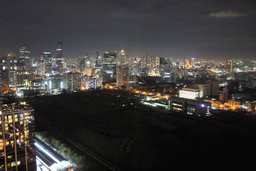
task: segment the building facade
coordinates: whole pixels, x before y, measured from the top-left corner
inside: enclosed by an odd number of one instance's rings
[[[17,170],[36,171],[36,156],[34,144],[35,140],[34,129],[35,129],[34,120],[34,113],[33,115],[34,110],[26,110],[22,111],[18,111],[6,112],[1,113],[0,122],[0,162],[0,170],[11,171]]]
[[[64,76],[63,80],[64,86],[65,89],[71,91],[71,92],[76,91],[77,91],[81,90],[82,82],[82,74],[80,73],[65,73]]]
[[[191,115],[204,116],[209,116],[210,114],[211,107],[211,103],[210,102],[206,102],[197,100],[188,99],[176,97],[170,97],[168,101],[168,107],[170,111],[179,112]]]
[[[203,92],[199,90],[201,89],[197,88],[184,88],[181,90],[179,90],[179,96],[180,98],[193,99],[202,98],[203,96]]]
[[[106,82],[110,82],[115,80],[116,78],[116,73],[117,57],[116,52],[106,52],[103,54],[102,63],[102,75],[104,84]]]
[[[117,74],[116,83],[116,87],[121,87],[123,85],[127,85],[123,82],[126,80],[126,77],[129,77],[129,66],[127,65],[121,65],[117,66]]]

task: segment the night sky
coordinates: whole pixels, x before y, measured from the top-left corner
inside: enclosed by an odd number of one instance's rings
[[[145,56],[148,50],[150,56],[156,56],[180,58],[184,56],[187,58],[193,57],[211,59],[254,59],[256,55],[256,2],[252,0],[181,0],[177,1],[155,0],[76,0],[38,0],[34,1],[28,0],[1,0],[0,9],[0,56],[12,52],[17,54],[19,49],[24,46],[31,51],[31,57],[39,56],[44,51],[51,51],[55,56],[58,40],[61,39],[63,43],[63,53],[65,57],[72,58],[83,56],[87,53],[90,55],[98,52],[102,54],[107,51],[119,51],[123,48],[128,56]]]

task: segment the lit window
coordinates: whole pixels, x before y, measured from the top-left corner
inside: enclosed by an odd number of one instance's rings
[[[17,163],[13,162],[11,163],[11,167],[16,166],[16,164]]]

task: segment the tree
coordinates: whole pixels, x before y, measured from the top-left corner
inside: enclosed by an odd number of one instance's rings
[[[42,137],[46,137],[48,133],[45,131],[42,132]]]
[[[64,152],[65,157],[70,158],[71,153],[72,155],[72,151],[68,146]]]
[[[67,148],[65,144],[61,144],[59,147],[59,149],[63,154],[66,149]]]
[[[57,149],[60,145],[61,143],[61,141],[56,139],[55,142],[55,144],[54,144]]]
[[[53,146],[55,142],[55,138],[52,136],[49,137],[49,141]]]
[[[72,162],[75,163],[77,162],[78,158],[78,154],[74,152],[73,155],[72,153],[70,157]]]

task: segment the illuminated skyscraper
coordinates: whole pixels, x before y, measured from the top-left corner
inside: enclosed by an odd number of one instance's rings
[[[116,82],[116,86],[119,87],[123,85],[124,85],[128,88],[125,83],[125,79],[126,81],[128,76],[129,78],[129,66],[127,65],[118,65],[117,68],[117,75]]]
[[[114,80],[116,77],[116,67],[117,63],[116,52],[105,52],[103,55],[102,62],[103,82],[108,82]]]
[[[11,170],[23,170],[32,171],[36,170],[36,157],[34,143],[35,139],[34,132],[35,125],[34,124],[34,116],[33,114],[34,110],[26,110],[22,111],[5,112],[1,113],[0,120],[1,124],[0,125],[0,170],[8,171]]]
[[[63,79],[64,84],[64,88],[67,90],[72,91],[70,92],[77,91],[81,90],[82,78],[82,74],[80,73],[73,73],[69,72],[71,73],[65,73],[64,76],[64,81]]]
[[[60,39],[58,42],[58,48],[56,49],[57,53],[56,58],[62,58],[62,42]]]
[[[16,91],[16,71],[18,68],[20,63],[19,62],[15,56],[15,54],[10,53],[8,56],[0,58],[0,66],[1,74],[2,80],[1,78],[2,84],[6,84],[10,89]]]
[[[120,65],[127,63],[126,56],[124,50],[121,50],[119,53],[119,57]]]
[[[30,59],[30,51],[27,50],[26,47],[22,47],[19,51],[20,52],[19,63],[19,69],[30,69],[32,66]]]
[[[95,63],[95,67],[101,67],[102,60],[101,57],[97,51],[96,53],[96,58]]]
[[[45,66],[47,67],[51,67],[52,66],[51,61],[51,52],[45,51],[46,52],[42,52],[44,53],[40,55],[40,60],[44,60],[45,62]]]
[[[55,50],[57,51],[56,58],[52,60],[53,67],[54,67],[57,73],[63,73],[64,71],[64,60],[62,52],[62,42],[60,39],[58,42],[58,48]]]
[[[146,52],[146,66],[148,66],[149,62],[149,54],[150,53]]]

